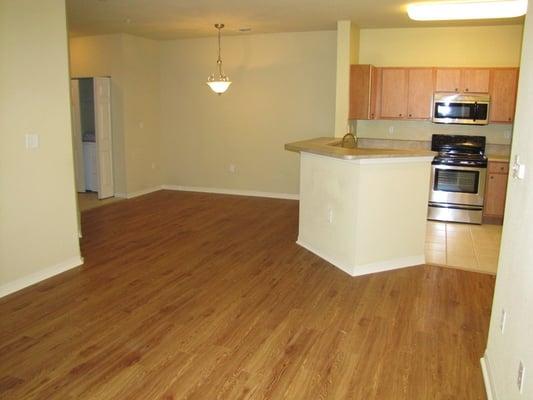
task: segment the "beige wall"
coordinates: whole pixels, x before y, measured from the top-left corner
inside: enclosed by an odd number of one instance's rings
[[[352,275],[359,275],[424,263],[424,247],[427,218],[428,185],[432,157],[394,158],[387,159],[345,160],[306,153],[301,153],[300,210],[298,243]]]
[[[129,195],[161,185],[160,155],[159,96],[159,42],[124,34],[116,34],[74,38],[70,39],[70,64],[72,77],[111,76],[112,86],[112,114],[114,157],[115,191],[121,195]]]
[[[519,65],[522,31],[522,25],[512,25],[510,26],[461,27],[424,28],[368,29],[362,29],[360,33],[361,41],[360,45],[359,62],[363,64],[372,64],[378,66],[459,66],[502,67]]]
[[[334,136],[341,137],[352,129],[348,124],[350,92],[349,90],[350,74],[350,64],[358,64],[360,37],[359,39],[360,29],[354,25],[349,21],[337,21],[337,25],[336,78],[335,123]]]
[[[487,349],[485,359],[492,379],[493,399],[498,400],[533,399],[533,262],[533,146],[533,122],[531,117],[533,106],[533,21],[529,13],[526,19],[520,78],[515,127],[512,149],[512,156],[519,155],[521,161],[527,166],[525,180],[509,179],[506,210],[498,272]],[[525,367],[524,390],[522,394],[518,393],[517,384],[518,365],[521,360]],[[501,311],[506,310],[507,316],[504,333],[500,331]]]
[[[216,68],[216,42],[215,38],[167,41],[161,43],[161,64],[162,156],[165,184],[294,194],[298,192],[298,156],[283,149],[285,143],[318,136],[331,136],[334,128],[335,101],[336,31],[326,32],[294,33],[223,37],[222,54],[225,70],[233,82],[227,93],[217,97],[205,84],[206,79]],[[236,165],[236,173],[230,173],[229,164]]]
[[[368,29],[361,29],[359,60],[360,64],[372,64],[378,66],[458,66],[502,67],[519,65],[522,33],[522,26],[518,25],[505,26],[426,28]],[[512,126],[504,124],[492,124],[487,127],[478,127],[444,126],[421,121],[357,121],[357,133],[359,137],[376,138],[430,140],[432,133],[443,133],[456,132],[464,134],[486,135],[489,142],[499,144],[509,144],[511,138],[510,131]],[[394,127],[394,134],[389,134],[389,127]]]
[[[3,0],[0,5],[0,150],[0,296],[81,263],[79,252],[70,117],[67,42],[65,4],[63,0]],[[26,133],[39,134],[40,146],[34,150],[25,150],[25,138]]]

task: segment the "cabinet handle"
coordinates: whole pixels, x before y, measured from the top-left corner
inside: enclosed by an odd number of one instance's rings
[[[458,92],[458,88],[455,88],[455,92]]]
[[[412,114],[409,114],[409,117],[412,117]]]
[[[465,92],[468,92],[470,90],[467,88],[465,88]]]
[[[494,176],[490,176],[490,179],[494,179]]]
[[[509,116],[508,121],[512,121],[512,118],[510,117]]]
[[[402,115],[400,112],[399,116],[401,117]]]

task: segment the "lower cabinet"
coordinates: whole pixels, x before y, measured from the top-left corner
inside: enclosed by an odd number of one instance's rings
[[[484,206],[484,221],[490,223],[502,223],[504,214],[507,183],[508,178],[509,162],[489,161],[488,168],[488,172],[486,182],[486,186]]]

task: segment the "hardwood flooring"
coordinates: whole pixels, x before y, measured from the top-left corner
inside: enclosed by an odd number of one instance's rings
[[[283,399],[485,399],[479,360],[485,347],[494,282],[494,276],[431,266],[423,266],[352,278],[295,244],[297,233],[298,205],[296,201],[163,191],[83,212],[83,250],[85,265],[0,300],[0,399]]]

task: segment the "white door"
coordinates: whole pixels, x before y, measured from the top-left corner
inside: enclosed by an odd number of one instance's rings
[[[71,79],[71,112],[72,130],[73,150],[74,162],[75,178],[76,190],[79,192],[86,192],[85,179],[84,162],[82,142],[80,108],[79,80],[75,79]]]
[[[101,199],[114,196],[113,166],[112,145],[111,108],[111,85],[110,78],[93,78],[94,95],[95,117],[95,131],[97,151],[98,194],[98,198]]]

